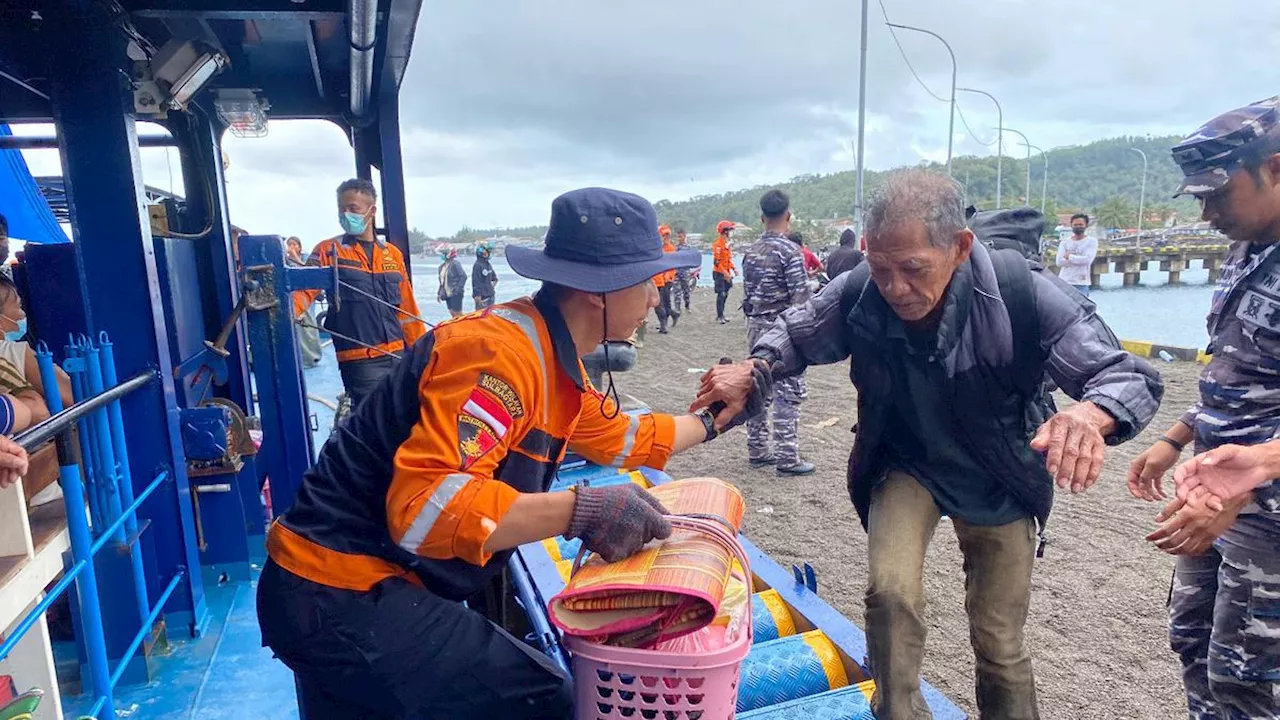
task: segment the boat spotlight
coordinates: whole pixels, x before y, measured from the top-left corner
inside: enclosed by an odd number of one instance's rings
[[[174,39],[165,44],[148,62],[139,61],[135,73],[135,108],[140,113],[163,116],[167,110],[184,110],[191,99],[205,87],[211,79],[229,65],[229,60],[221,51],[196,41]]]
[[[270,107],[265,98],[260,98],[252,89],[219,89],[216,94],[214,104],[218,116],[234,136],[244,138],[255,138],[267,136],[267,120],[266,111]]]

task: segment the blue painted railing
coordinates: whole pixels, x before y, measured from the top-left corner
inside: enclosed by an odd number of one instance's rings
[[[171,480],[168,471],[161,471],[143,491],[134,496],[119,399],[159,379],[155,371],[147,371],[118,383],[111,343],[104,332],[96,346],[86,338],[71,342],[64,367],[71,380],[75,405],[63,409],[52,353],[41,343],[36,355],[51,417],[13,438],[30,453],[52,439],[56,444],[71,547],[71,564],[35,607],[20,620],[13,633],[0,644],[0,662],[7,658],[22,638],[57,599],[75,582],[77,591],[79,624],[95,703],[90,714],[95,718],[114,718],[113,693],[130,662],[148,636],[164,607],[186,573],[182,569],[171,579],[153,606],[149,605],[138,534],[137,510],[160,486]],[[110,667],[93,557],[109,543],[129,545],[141,626],[114,669]],[[79,448],[73,440],[72,428],[79,432]]]

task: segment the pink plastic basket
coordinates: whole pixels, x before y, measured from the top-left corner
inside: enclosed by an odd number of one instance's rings
[[[572,667],[576,690],[576,720],[731,720],[735,714],[741,663],[750,651],[752,640],[751,605],[748,601],[744,621],[745,630],[734,643],[714,652],[695,655],[640,649],[607,646],[568,636],[563,639],[572,656]],[[731,548],[745,572],[748,597],[751,593],[752,577],[748,561],[737,539],[718,523],[690,517],[668,516],[673,526],[702,531],[715,536]]]

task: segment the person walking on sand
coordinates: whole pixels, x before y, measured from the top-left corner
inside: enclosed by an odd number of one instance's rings
[[[683,308],[686,312],[690,310],[692,293],[696,283],[698,268],[680,268],[676,271],[676,281],[673,287],[673,303],[677,309]],[[679,227],[676,231],[676,250],[682,250],[689,249],[686,231]]]
[[[868,536],[869,571],[865,617],[870,668],[876,687],[871,706],[879,720],[914,720],[930,716],[919,686],[926,632],[922,573],[926,551],[942,515],[950,516],[964,559],[966,602],[976,663],[976,698],[980,717],[1019,720],[1038,718],[1034,677],[1024,635],[1037,542],[1053,503],[1055,487],[1083,493],[1099,479],[1106,447],[1131,439],[1150,422],[1162,398],[1163,384],[1150,364],[1124,351],[1087,299],[1015,251],[989,251],[966,226],[961,190],[952,179],[921,169],[889,174],[866,210],[867,262],[836,277],[806,304],[786,310],[754,344],[748,362],[715,366],[704,375],[694,409],[721,402],[730,410],[744,405],[754,377],[767,369],[775,384],[813,365],[848,361],[858,400],[858,426],[848,466],[847,487]],[[1041,381],[1046,372],[1078,403],[1053,415],[1042,404]]]
[[[809,300],[810,292],[801,247],[789,237],[791,217],[789,197],[779,189],[767,191],[759,200],[765,231],[757,242],[746,249],[743,256],[744,312],[746,316],[749,346],[754,344],[771,326],[781,312]],[[807,397],[805,381],[800,373],[774,384],[771,411],[747,422],[748,463],[753,467],[775,465],[777,475],[805,475],[815,471],[815,465],[800,458],[798,441],[798,423],[801,404]],[[773,449],[770,449],[770,420],[772,424]]]
[[[730,234],[735,227],[733,222],[725,220],[718,223],[716,230],[717,237],[713,244],[713,276],[716,299],[717,322],[725,325],[728,321],[724,313],[728,294],[733,284],[733,279],[738,273],[733,261],[729,240]]]

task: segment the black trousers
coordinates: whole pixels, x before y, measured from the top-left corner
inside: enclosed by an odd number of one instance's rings
[[[672,305],[672,290],[673,286],[670,282],[659,288],[660,302],[655,311],[659,320],[661,330],[666,328],[668,318],[674,318],[678,319],[680,312],[679,308]]]
[[[732,280],[728,277],[720,273],[714,273],[714,282],[716,297],[716,305],[717,319],[724,319],[724,311],[727,297],[732,286]]]
[[[386,579],[367,592],[348,591],[317,584],[292,574],[268,560],[259,581],[257,607],[264,642],[297,676],[301,709],[307,720],[442,720],[484,718],[523,720],[567,720],[573,711],[572,681],[544,654],[522,642],[459,603],[445,600],[403,579]]]
[[[339,364],[340,375],[346,392],[351,401],[353,409],[358,406],[359,402],[375,388],[381,380],[393,371],[400,359],[388,356],[381,356],[376,358],[344,362]]]

